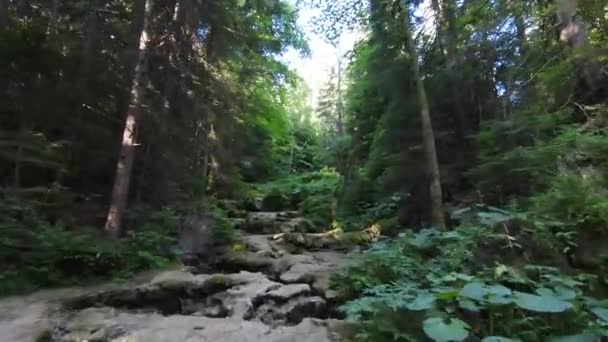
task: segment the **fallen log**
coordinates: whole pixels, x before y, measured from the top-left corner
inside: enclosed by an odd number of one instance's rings
[[[276,234],[272,236],[272,240],[283,243],[291,244],[306,249],[349,249],[361,245],[372,243],[377,241],[381,234],[380,225],[374,224],[368,228],[354,232],[343,232],[340,228],[321,233],[295,233],[291,232]]]

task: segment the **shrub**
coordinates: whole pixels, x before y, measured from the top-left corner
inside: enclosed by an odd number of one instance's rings
[[[31,202],[12,197],[5,197],[0,205],[0,288],[0,295],[4,295],[28,292],[41,288],[64,285],[81,284],[100,278],[128,278],[143,270],[165,267],[174,261],[178,251],[174,250],[177,228],[177,215],[173,210],[167,209],[156,212],[136,211],[137,215],[129,219],[138,224],[138,229],[129,230],[126,236],[119,242],[108,241],[99,229],[81,228],[69,228],[60,223],[50,223]]]
[[[293,175],[270,182],[262,184],[253,185],[252,191],[255,195],[265,197],[270,195],[275,198],[282,198],[293,207],[298,209],[304,218],[311,220],[318,229],[325,229],[329,227],[333,218],[333,204],[335,201],[335,195],[339,180],[339,175],[334,170],[328,169],[324,169],[320,171],[309,172],[298,175]]]
[[[428,339],[436,341],[464,341],[467,337],[491,342],[493,336],[505,336],[499,341],[509,341],[506,337],[530,341],[549,340],[554,337],[578,334],[601,335],[603,327],[608,325],[608,305],[585,295],[596,284],[595,277],[587,275],[565,275],[555,268],[528,264],[519,268],[501,264],[480,268],[470,266],[475,264],[475,250],[480,242],[492,238],[496,234],[488,226],[466,225],[454,231],[444,232],[428,229],[415,233],[404,234],[398,239],[378,245],[365,254],[358,263],[334,277],[333,285],[344,298],[352,299],[340,308],[349,319],[360,322],[359,339],[366,341],[416,341]]]

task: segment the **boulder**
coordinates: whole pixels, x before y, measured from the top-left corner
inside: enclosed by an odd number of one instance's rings
[[[283,232],[293,228],[300,221],[295,221],[295,223],[289,224],[288,223],[297,217],[297,212],[286,211],[282,212],[271,212],[266,211],[262,212],[248,212],[243,228],[247,232],[255,234],[271,234]]]
[[[280,231],[285,232],[291,232],[306,233],[315,232],[316,230],[315,224],[310,220],[305,218],[297,217],[289,220],[281,224]]]
[[[216,253],[215,248],[214,230],[215,224],[214,220],[210,217],[196,216],[192,216],[186,219],[178,239],[178,245],[182,253],[182,261],[184,265],[195,267],[210,268],[214,266],[216,261],[215,258]]]
[[[287,322],[293,324],[298,324],[303,321],[304,318],[317,318],[326,319],[328,315],[327,303],[322,297],[302,297],[285,305],[282,309],[284,313]]]
[[[287,284],[289,285],[284,285],[265,294],[264,297],[271,299],[277,302],[285,302],[295,297],[299,296],[308,295],[311,291],[310,285],[306,284]]]

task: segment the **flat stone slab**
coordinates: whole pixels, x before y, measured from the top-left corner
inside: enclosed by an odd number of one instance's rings
[[[277,289],[269,292],[263,296],[276,300],[281,301],[286,301],[294,297],[301,295],[306,295],[310,293],[311,289],[310,285],[306,284],[287,284],[289,285],[284,285]]]

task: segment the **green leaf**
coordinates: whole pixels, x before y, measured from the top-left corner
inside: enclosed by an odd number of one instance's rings
[[[489,285],[491,286],[487,286],[488,293],[492,295],[499,296],[510,296],[513,292],[508,288],[502,285]]]
[[[563,286],[559,285],[555,287],[554,286],[554,291],[558,297],[564,300],[571,300],[576,299],[577,295],[576,291],[570,288]]]
[[[447,320],[441,318],[435,317],[427,319],[423,322],[423,330],[427,336],[437,342],[463,341],[468,337],[470,326],[465,322],[459,319],[454,318]]]
[[[539,312],[558,313],[563,312],[572,308],[572,304],[561,299],[555,295],[550,295],[542,290],[543,295],[537,295],[515,291],[515,304],[524,309],[531,311]]]
[[[589,310],[599,318],[607,322],[608,322],[608,310],[607,308],[603,308],[595,307],[596,308],[592,308]]]
[[[424,229],[419,232],[415,234],[413,238],[408,239],[409,244],[420,249],[430,248],[433,244],[433,241],[438,231],[434,229]]]
[[[515,340],[508,338],[497,336],[491,336],[483,338],[481,342],[514,342]]]
[[[427,310],[433,308],[434,308],[436,299],[433,295],[426,293],[422,293],[424,294],[419,294],[412,302],[407,305],[407,309],[413,311],[418,311]]]
[[[593,342],[597,341],[597,337],[589,334],[576,334],[578,335],[573,335],[557,337],[553,337],[549,338],[548,342]]]
[[[466,285],[461,291],[460,295],[467,298],[472,299],[479,301],[486,301],[492,304],[507,304],[511,302],[511,297],[512,291],[509,289],[501,285],[488,285],[477,282],[473,282]]]
[[[437,293],[433,294],[436,298],[448,301],[451,301],[457,299],[459,295],[459,293],[458,291],[448,290],[449,291],[444,291]]]
[[[460,293],[461,296],[472,299],[479,300],[479,301],[483,300],[486,293],[485,284],[483,284],[478,282],[474,282],[468,284],[464,286]]]
[[[479,312],[480,310],[479,306],[473,301],[465,298],[466,299],[461,299],[459,302],[459,306],[463,309],[474,312]]]

